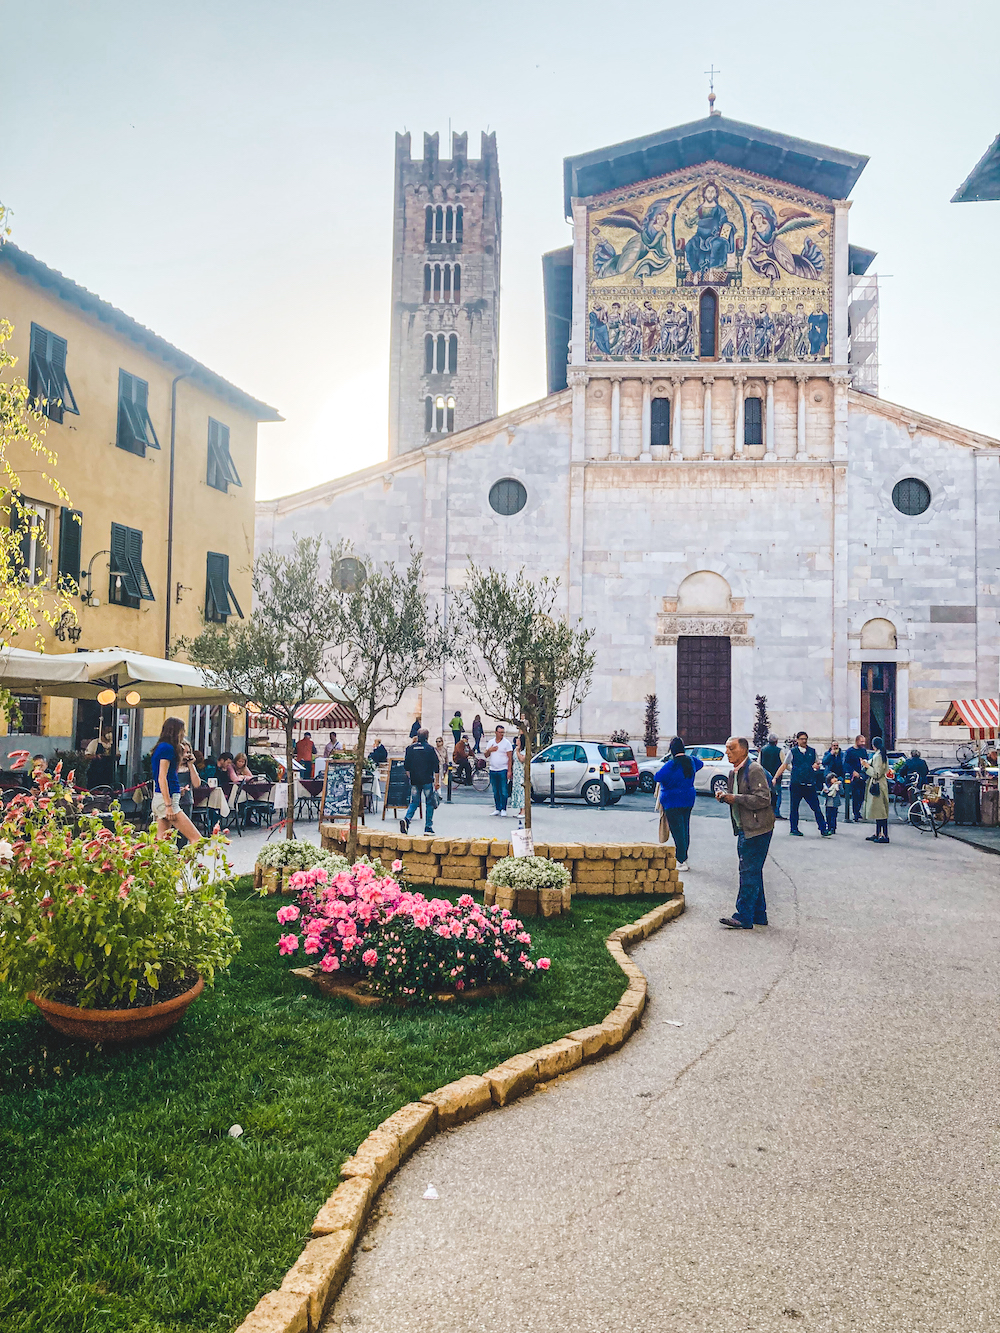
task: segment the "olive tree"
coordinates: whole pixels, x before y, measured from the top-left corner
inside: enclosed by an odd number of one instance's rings
[[[590,690],[596,654],[589,647],[594,632],[555,611],[560,581],[545,578],[533,583],[522,572],[513,577],[492,569],[482,570],[473,565],[468,570],[466,586],[453,594],[453,617],[462,622],[464,633],[456,653],[472,697],[487,714],[525,732],[525,827],[531,829],[531,755],[543,723],[548,729],[577,710]]]

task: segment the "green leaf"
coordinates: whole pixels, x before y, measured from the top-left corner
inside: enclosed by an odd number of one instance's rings
[[[82,952],[78,951],[74,957],[74,964],[77,971],[82,971],[85,959]]]

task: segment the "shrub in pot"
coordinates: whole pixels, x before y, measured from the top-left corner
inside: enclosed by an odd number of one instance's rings
[[[286,931],[278,940],[279,953],[290,956],[301,953],[326,977],[349,980],[363,993],[410,1003],[442,993],[460,993],[515,984],[538,970],[547,971],[550,960],[531,958],[531,939],[520,920],[498,907],[481,907],[467,894],[454,903],[409,891],[393,876],[401,870],[401,862],[393,862],[393,874],[385,874],[380,864],[361,861],[331,877],[321,868],[294,873],[291,884],[298,892],[297,903],[280,908],[275,915]]]
[[[91,1040],[134,1040],[171,1026],[216,972],[227,968],[240,947],[225,900],[225,883],[211,881],[220,856],[226,869],[221,836],[179,850],[172,839],[158,839],[154,830],[140,834],[117,812],[108,821],[76,813],[74,792],[57,781],[45,781],[39,792],[14,798],[0,827],[0,979],[18,995],[32,1000],[57,1029]],[[198,858],[207,852],[213,863],[207,866]]]
[[[326,850],[306,841],[282,838],[266,845],[259,854],[255,864],[254,881],[255,888],[271,895],[280,889],[287,890],[290,875],[295,872],[320,866],[332,875],[348,867],[348,860],[338,853]]]
[[[526,857],[506,857],[498,860],[489,872],[485,894],[486,901],[517,912],[521,915],[557,915],[570,910],[572,877],[569,870],[559,862],[543,857],[530,856]]]

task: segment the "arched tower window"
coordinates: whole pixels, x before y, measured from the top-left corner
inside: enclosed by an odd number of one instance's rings
[[[429,333],[425,335],[425,374],[433,373],[434,365],[434,336]]]
[[[457,304],[461,299],[461,265],[455,264],[453,268],[452,295],[452,301]]]
[[[433,430],[434,418],[434,399],[430,396],[425,397],[425,417],[424,428],[425,432],[429,433]]]
[[[717,334],[717,316],[718,304],[715,292],[711,288],[702,292],[699,303],[699,357],[712,359],[716,358]]]
[[[446,407],[445,398],[439,395],[434,401],[434,421],[433,430],[438,433],[442,432],[444,428]]]
[[[446,361],[446,336],[442,333],[437,335],[436,358],[436,369],[438,373],[444,373]]]
[[[424,270],[424,302],[428,304],[431,300],[432,286],[431,273],[432,275],[431,265],[425,263]]]
[[[457,334],[452,333],[449,337],[448,342],[448,372],[452,374],[457,372],[458,364],[458,339]]]
[[[433,236],[433,219],[434,211],[432,205],[427,205],[425,209],[425,244],[431,243]]]
[[[747,397],[744,402],[744,444],[748,446],[763,445],[762,403],[759,397]]]
[[[452,264],[445,264],[443,267],[443,277],[442,300],[446,303],[450,303],[452,299],[451,289],[452,283]]]
[[[453,239],[454,223],[454,211],[452,205],[447,205],[445,212],[445,241],[451,243]]]
[[[461,244],[463,240],[463,231],[464,209],[462,205],[458,205],[456,209],[455,220],[455,242]]]
[[[441,291],[441,264],[435,264],[433,268],[433,291],[432,302],[438,303],[442,300]]]
[[[455,428],[455,413],[456,401],[453,396],[448,396],[446,403],[446,429],[448,433],[452,433]]]
[[[435,241],[439,243],[443,240],[443,210],[442,206],[438,205],[435,214]]]
[[[653,397],[651,404],[651,445],[658,446],[669,446],[670,440],[670,400],[665,397]]]

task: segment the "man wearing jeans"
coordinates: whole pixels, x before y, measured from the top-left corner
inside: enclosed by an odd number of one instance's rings
[[[870,757],[867,749],[865,736],[858,735],[853,746],[849,747],[844,754],[845,784],[845,822],[850,822],[852,810],[855,823],[862,821],[862,807],[865,793],[866,777],[863,765]],[[848,790],[850,794],[850,803],[848,803]]]
[[[734,833],[737,837],[739,868],[739,889],[735,912],[732,917],[719,919],[725,928],[749,930],[768,924],[763,881],[763,868],[768,852],[775,820],[767,775],[761,766],[750,761],[748,740],[734,737],[727,742],[726,753],[734,771],[728,777],[728,793],[717,792],[717,800],[729,805]]]
[[[410,821],[423,798],[425,819],[425,834],[433,833],[432,821],[436,798],[434,787],[434,779],[439,770],[438,756],[434,748],[429,745],[429,732],[425,729],[420,729],[415,740],[405,751],[404,766],[411,782],[411,800],[404,817],[400,821],[401,832],[408,833]]]
[[[502,817],[506,814],[509,792],[509,784],[512,767],[513,747],[510,741],[506,739],[503,726],[496,726],[495,737],[488,745],[485,750],[491,784],[495,805],[494,817]]]
[[[816,774],[822,769],[815,750],[808,746],[808,735],[804,730],[796,734],[795,741],[787,757],[775,776],[775,781],[779,781],[785,770],[790,768],[790,810],[789,819],[791,836],[804,836],[799,829],[799,804],[803,799],[814,815],[822,837],[831,836],[819,804],[816,786]]]

